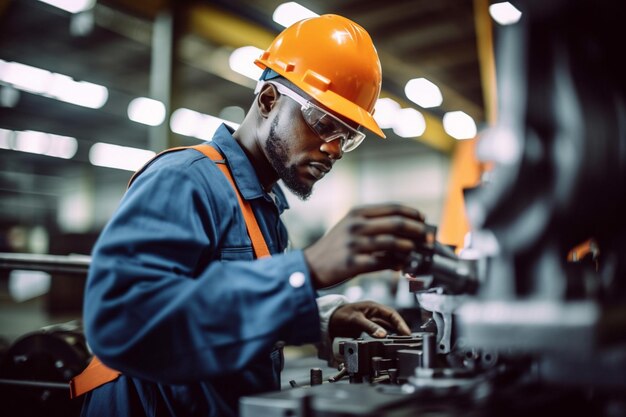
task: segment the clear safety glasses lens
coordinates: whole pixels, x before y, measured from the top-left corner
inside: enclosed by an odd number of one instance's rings
[[[278,83],[270,83],[275,86],[279,93],[288,97],[300,104],[303,117],[308,126],[324,141],[328,143],[335,140],[340,140],[341,146],[343,152],[348,152],[353,150],[361,144],[365,137],[365,133],[354,128],[348,125],[335,116],[329,113],[285,86]]]
[[[341,146],[343,152],[348,152],[355,149],[362,142],[365,137],[364,133],[349,126],[344,123],[331,114],[327,112],[310,102],[308,102],[301,108],[303,117],[307,123],[323,141],[328,142],[336,140],[340,140]]]

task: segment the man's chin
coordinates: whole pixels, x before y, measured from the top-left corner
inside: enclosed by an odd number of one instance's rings
[[[293,194],[297,196],[300,200],[305,201],[309,199],[312,193],[313,189],[313,185],[310,186],[301,182],[287,181],[283,180],[285,185]]]
[[[310,187],[308,190],[304,191],[295,189],[288,187],[288,189],[300,199],[300,200],[305,201],[309,199],[312,193],[312,189]]]

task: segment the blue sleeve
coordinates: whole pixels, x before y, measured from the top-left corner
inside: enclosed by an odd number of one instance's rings
[[[94,249],[84,302],[84,317],[87,340],[94,353],[107,365],[129,375],[164,383],[182,383],[208,378],[241,370],[261,355],[266,356],[276,341],[282,340],[289,344],[313,343],[319,340],[319,321],[314,291],[302,251],[295,251],[259,260],[222,262],[216,254],[221,219],[219,197],[212,196],[203,183],[184,170],[161,168],[144,172],[127,192],[116,213],[102,233]],[[293,273],[305,281],[291,279]]]

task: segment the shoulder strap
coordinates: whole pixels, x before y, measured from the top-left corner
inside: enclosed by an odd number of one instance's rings
[[[121,372],[109,368],[105,365],[95,356],[94,356],[88,366],[79,374],[70,380],[69,386],[70,388],[70,398],[76,398],[100,386],[117,379],[121,374]]]
[[[241,195],[228,168],[222,155],[213,147],[207,144],[192,146],[191,148],[200,152],[215,162],[231,184],[235,192],[246,223],[248,233],[250,237],[255,254],[257,258],[267,257],[271,255],[255,218],[253,210],[248,201],[244,200]]]
[[[232,186],[234,190],[244,217],[248,233],[251,239],[254,252],[257,258],[259,258],[271,256],[264,238],[261,232],[249,202],[243,199],[225,162],[224,158],[216,149],[209,145],[202,144],[190,147],[190,148],[200,152],[207,157],[216,163],[216,164],[226,177]],[[89,365],[78,375],[73,378],[70,382],[70,397],[75,398],[116,379],[121,375],[121,372],[109,368],[101,362],[95,355]],[[129,182],[129,186],[139,173],[141,173],[147,164],[134,174]],[[168,152],[184,149],[188,147],[177,147],[162,152],[158,155]]]

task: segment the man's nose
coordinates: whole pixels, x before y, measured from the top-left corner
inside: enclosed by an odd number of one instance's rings
[[[336,160],[341,159],[343,155],[342,145],[342,141],[340,139],[336,139],[329,142],[322,142],[322,145],[320,146],[320,150],[330,156],[331,159]]]

